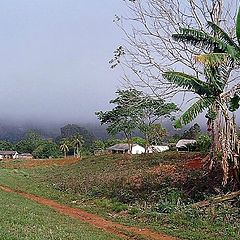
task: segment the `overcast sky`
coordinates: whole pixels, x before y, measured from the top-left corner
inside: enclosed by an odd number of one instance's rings
[[[121,75],[117,70],[111,70],[108,63],[116,47],[120,45],[123,37],[121,32],[112,21],[115,14],[120,14],[123,10],[122,1],[118,0],[85,1],[79,0],[0,0],[0,64],[1,68],[0,75],[0,119],[10,119],[16,121],[30,121],[83,122],[96,120],[95,111],[107,109],[109,100],[114,97],[114,92],[118,88]]]

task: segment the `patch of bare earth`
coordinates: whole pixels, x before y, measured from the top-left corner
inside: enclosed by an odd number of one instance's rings
[[[4,161],[2,163],[2,167],[7,168],[30,168],[41,167],[60,166],[68,165],[73,164],[81,160],[78,158],[62,158],[60,159],[43,159],[45,160],[38,159],[24,160],[15,162],[14,160],[10,160]]]
[[[0,188],[2,191],[16,193],[26,198],[36,202],[43,205],[50,207],[55,210],[63,214],[80,220],[96,227],[105,231],[113,234],[124,239],[138,239],[138,235],[147,238],[145,239],[160,240],[176,240],[176,238],[172,237],[147,229],[142,229],[135,227],[131,227],[127,226],[107,220],[101,217],[87,212],[79,209],[77,209],[60,204],[55,201],[38,196],[34,195],[24,192],[19,191],[0,185]]]

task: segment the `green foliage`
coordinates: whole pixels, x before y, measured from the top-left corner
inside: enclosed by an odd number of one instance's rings
[[[79,157],[81,157],[81,152],[83,147],[84,141],[83,135],[82,137],[79,133],[78,133],[74,135],[68,140],[70,141],[69,144],[73,149],[74,153],[75,156],[75,154]]]
[[[228,67],[227,63],[238,63],[240,59],[240,48],[227,33],[214,23],[208,22],[213,31],[212,35],[196,29],[180,28],[180,33],[176,34],[173,34],[173,38],[177,41],[189,43],[194,46],[200,48],[204,54],[197,56],[197,59],[204,64],[205,82],[197,78],[184,73],[171,71],[163,74],[163,77],[177,86],[199,95],[200,99],[191,106],[175,123],[175,127],[181,128],[183,124],[185,125],[189,123],[205,110],[211,111],[212,106],[217,103],[219,96],[223,93],[229,77]],[[240,107],[238,96],[235,96],[229,100],[229,110],[234,111]],[[205,53],[204,49],[208,50],[210,53]],[[210,118],[208,119],[212,120],[214,119]]]
[[[140,131],[145,137],[146,143],[146,147],[150,144],[157,144],[161,143],[162,139],[162,138],[166,136],[166,129],[162,127],[162,125],[158,123],[157,123],[160,119],[165,118],[171,118],[173,113],[174,113],[180,110],[179,109],[176,105],[176,104],[170,102],[166,102],[162,99],[161,98],[155,99],[149,96],[144,96],[142,92],[138,97],[138,101],[134,104],[139,107],[138,118],[138,128]]]
[[[202,54],[197,56],[196,59],[204,64],[204,68],[205,82],[197,78],[184,73],[174,72],[167,72],[163,74],[164,78],[182,88],[200,95],[200,100],[192,105],[177,121],[174,125],[178,128],[182,127],[183,124],[188,124],[200,113],[207,109],[209,114],[212,110],[212,106],[216,105],[227,84],[231,70],[230,68],[234,68],[235,66],[239,66],[240,60],[240,9],[239,7],[236,22],[236,34],[238,43],[219,26],[213,22],[208,22],[209,26],[212,30],[211,34],[198,29],[180,28],[180,32],[171,36],[177,41],[188,43],[198,48],[202,51]],[[240,108],[239,100],[240,102],[239,91],[232,88],[234,96],[225,100],[225,104],[228,105],[230,111],[235,111]],[[210,122],[216,119],[208,114],[207,117]],[[210,52],[206,54],[206,50]]]
[[[239,7],[238,11],[236,23],[236,34],[239,46],[240,44],[240,9]]]
[[[118,95],[116,99],[110,101],[110,103],[112,103],[116,105],[111,111],[101,112],[103,111],[97,112],[96,113],[96,114],[101,123],[102,124],[106,124],[108,125],[107,129],[108,133],[114,136],[119,133],[124,133],[125,137],[130,141],[132,134],[132,133],[136,128],[137,118],[136,114],[137,112],[136,110],[137,108],[131,105],[131,104],[138,93],[139,92],[133,89],[128,89],[130,90],[119,90],[115,93]]]
[[[168,137],[168,142],[171,143],[175,144],[182,138],[179,134],[175,134],[172,136]]]
[[[181,72],[168,71],[170,72],[165,72],[163,75],[164,78],[178,86],[196,93],[202,96],[210,95],[214,94],[213,93],[206,82],[202,81],[201,80],[197,78]]]
[[[64,153],[64,157],[66,157],[68,152],[69,152],[69,148],[71,145],[71,143],[69,139],[65,138],[63,138],[60,143],[60,150]]]
[[[207,134],[202,134],[198,136],[196,140],[197,151],[198,150],[202,152],[208,152],[210,150],[211,144],[212,141],[210,136]]]
[[[239,50],[234,43],[234,45],[228,44],[230,43],[226,41],[226,39],[222,40],[218,38],[218,34],[216,34],[217,37],[211,35],[203,31],[202,31],[195,29],[184,28],[180,28],[180,33],[171,35],[176,41],[185,42],[190,44],[201,49],[207,50],[210,51],[214,50],[214,53],[227,53],[232,59],[237,60],[239,57]]]
[[[13,144],[7,141],[1,140],[0,143],[0,151],[15,150],[15,148]]]
[[[119,143],[127,143],[127,140],[125,139],[118,139],[114,138],[110,138],[106,140],[104,140],[105,149],[106,148]]]
[[[149,143],[152,145],[160,145],[162,142],[163,138],[167,136],[167,129],[165,128],[160,124],[151,124],[153,125],[149,126],[148,135]]]
[[[62,155],[60,149],[59,151],[59,146],[55,143],[51,141],[46,141],[42,143],[32,152],[32,153],[35,158],[45,159],[46,158],[57,158],[61,156]]]
[[[93,142],[93,146],[94,150],[104,150],[106,146],[104,141],[101,140],[97,140]]]
[[[211,109],[209,109],[205,116],[206,118],[211,120],[215,120],[217,116],[217,113],[215,112]]]
[[[237,110],[237,108],[238,110],[240,106],[239,102],[240,104],[240,98],[239,94],[235,94],[230,100],[229,105],[229,110],[233,112]]]
[[[137,215],[140,211],[140,209],[136,207],[132,207],[128,210],[128,214],[133,215]]]
[[[236,47],[237,49],[237,44],[233,41],[225,31],[216,24],[213,22],[208,21],[208,25],[210,26],[217,37],[219,39],[225,43],[226,44],[228,44]]]
[[[211,98],[201,98],[196,102],[191,105],[193,106],[191,106],[182,114],[180,118],[176,120],[175,124],[175,128],[182,128],[183,125],[186,125],[193,121],[196,117],[206,109],[210,108],[211,104],[213,103],[213,99]]]
[[[75,124],[68,124],[66,125],[60,129],[61,131],[61,138],[69,139],[77,135],[81,135],[82,136],[85,143],[85,145],[91,145],[94,140],[94,136],[88,131],[86,129]]]
[[[22,140],[17,143],[15,147],[17,152],[22,153],[32,153],[37,147],[43,143],[44,143],[44,141],[39,134],[34,131],[31,130],[26,133],[25,139]]]
[[[197,139],[197,138],[201,133],[201,129],[199,125],[200,124],[195,123],[189,130],[185,130],[182,136],[183,139]]]
[[[132,140],[132,142],[139,145],[143,147],[146,145],[146,140],[140,137],[133,137]]]
[[[133,131],[137,129],[144,135],[145,139],[145,146],[149,145],[150,141],[153,142],[159,142],[159,137],[162,138],[165,134],[166,130],[161,127],[160,129],[158,125],[153,126],[153,124],[162,118],[171,117],[172,113],[173,113],[179,110],[177,106],[173,103],[167,103],[162,99],[158,98],[156,99],[146,95],[142,92],[134,89],[127,90],[121,90],[117,91],[118,97],[110,102],[118,105],[110,111],[104,112],[101,111],[96,113],[102,125],[103,123],[108,125],[107,129],[109,133],[113,136],[120,132],[123,132],[129,143],[133,141],[131,140]],[[153,139],[154,136],[157,139]],[[140,145],[144,144],[142,142]]]
[[[160,200],[156,207],[156,211],[162,213],[171,213],[175,211],[179,206],[183,204],[182,202],[183,194],[179,189],[168,187],[170,188],[164,188],[164,190],[160,191]]]
[[[97,199],[95,202],[98,206],[110,209],[113,211],[118,213],[124,211],[128,210],[128,205],[126,204],[124,204],[114,199],[108,199],[105,198],[101,199]]]

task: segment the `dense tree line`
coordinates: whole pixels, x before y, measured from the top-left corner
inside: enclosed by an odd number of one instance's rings
[[[30,153],[36,158],[58,158],[64,156],[71,155],[77,157],[81,157],[82,152],[83,150],[88,151],[93,142],[94,136],[84,128],[81,127],[75,124],[69,124],[61,128],[61,135],[55,139],[43,137],[39,131],[33,130],[29,130],[24,134],[23,138],[15,143],[8,141],[4,140],[0,140],[0,150],[6,151],[9,150],[14,150],[20,153]]]

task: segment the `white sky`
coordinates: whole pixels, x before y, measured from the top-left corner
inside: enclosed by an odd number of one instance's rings
[[[120,75],[117,70],[111,70],[108,63],[113,55],[113,51],[119,46],[122,40],[122,32],[113,24],[114,15],[121,13],[122,1],[110,0],[93,1],[73,0],[10,0],[0,1],[0,64],[1,68],[0,75],[0,119],[9,119],[19,121],[49,121],[53,122],[70,121],[82,122],[90,120],[96,121],[94,111],[105,110],[110,99],[114,97],[114,93],[119,84]]]

